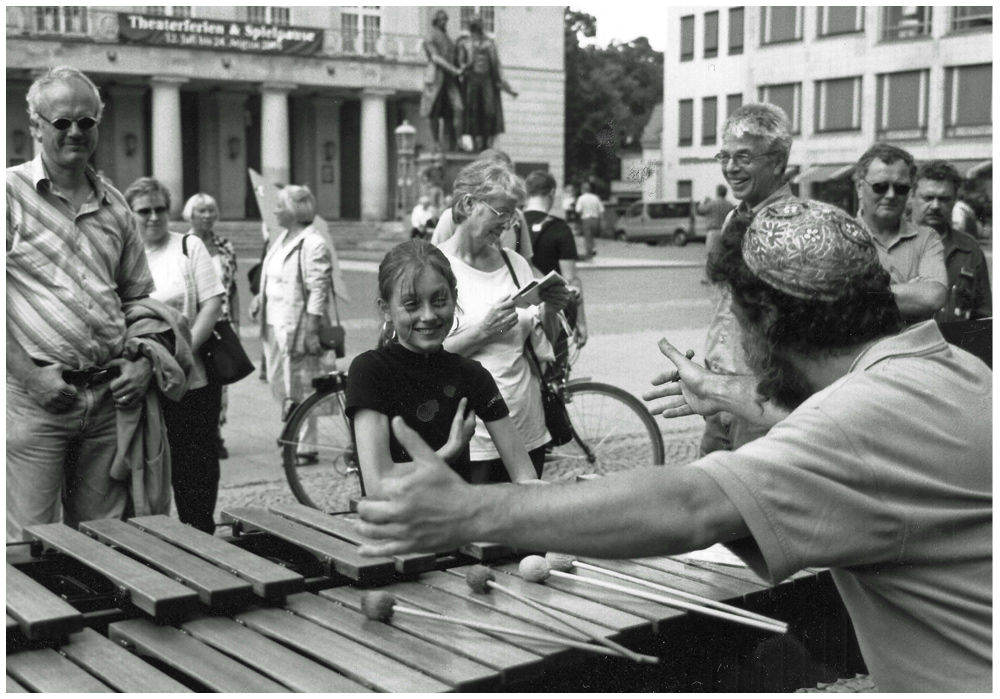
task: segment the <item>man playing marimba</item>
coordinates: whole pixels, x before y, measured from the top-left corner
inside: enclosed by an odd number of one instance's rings
[[[991,687],[991,581],[992,565],[991,448],[992,374],[980,360],[945,343],[933,321],[905,328],[872,239],[855,220],[833,206],[793,199],[768,205],[748,224],[745,219],[727,229],[715,273],[725,277],[758,383],[749,387],[737,377],[710,374],[662,340],[661,349],[676,368],[653,381],[663,387],[648,396],[667,399],[657,410],[669,416],[727,410],[753,418],[769,401],[792,412],[765,436],[733,452],[714,452],[689,467],[639,469],[583,483],[533,488],[509,485],[469,487],[459,479],[397,418],[392,428],[416,462],[398,466],[384,485],[385,500],[361,502],[362,533],[387,541],[362,550],[381,555],[452,548],[471,541],[492,541],[524,548],[609,558],[675,554],[723,542],[772,584],[805,567],[829,567],[852,618],[865,660],[877,687],[884,691],[988,691]]]

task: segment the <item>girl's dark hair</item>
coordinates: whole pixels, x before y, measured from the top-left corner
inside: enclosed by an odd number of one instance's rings
[[[430,269],[438,273],[446,282],[455,300],[457,301],[457,281],[447,258],[437,247],[425,240],[414,239],[398,245],[388,252],[379,266],[377,281],[380,298],[389,304],[394,293],[399,289],[406,291],[412,290],[415,280],[423,270]],[[396,340],[394,330],[385,324],[378,339],[378,347],[382,347]]]
[[[896,333],[901,329],[902,323],[897,304],[891,291],[889,273],[879,264],[874,264],[866,272],[845,280],[839,297],[833,301],[799,298],[780,291],[761,280],[747,267],[742,254],[743,239],[752,219],[739,215],[725,229],[721,246],[709,257],[707,272],[711,281],[726,283],[731,291],[734,310],[741,319],[758,328],[774,351],[781,353],[791,350],[806,356],[835,355],[866,342]]]

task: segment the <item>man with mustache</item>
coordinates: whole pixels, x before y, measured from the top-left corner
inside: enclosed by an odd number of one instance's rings
[[[860,204],[859,218],[875,241],[882,264],[891,275],[893,292],[904,320],[910,322],[929,319],[944,305],[947,293],[947,281],[941,240],[931,229],[911,223],[904,215],[909,193],[914,182],[917,167],[913,158],[906,150],[884,143],[876,143],[863,154],[855,167],[854,178]]]
[[[132,213],[121,194],[87,164],[96,147],[103,106],[96,85],[76,68],[56,67],[31,84],[27,98],[32,135],[42,146],[35,160],[7,169],[6,310],[6,516],[8,541],[20,540],[24,526],[59,521],[61,508],[67,524],[122,515],[126,504],[126,482],[111,480],[109,473],[117,448],[116,409],[135,405],[146,394],[152,367],[148,357],[131,361],[122,357],[126,326],[122,303],[148,296],[154,287]]]
[[[722,150],[715,156],[722,168],[722,173],[739,203],[726,217],[722,227],[723,234],[736,216],[751,217],[767,204],[791,198],[793,194],[784,177],[792,142],[788,117],[781,108],[768,103],[752,103],[741,106],[724,123]],[[705,366],[713,372],[749,377],[750,371],[743,355],[740,328],[731,310],[729,295],[724,284],[719,289],[714,314],[709,327],[705,350]],[[765,421],[746,419],[727,412],[720,412],[706,417],[700,450],[701,456],[719,450],[735,449],[763,435],[783,414],[769,409]],[[709,260],[717,253],[718,241],[713,241],[708,250]],[[724,283],[725,279],[710,279]]]
[[[992,685],[992,372],[975,357],[946,343],[932,320],[905,328],[874,243],[861,225],[840,209],[817,201],[790,200],[765,206],[751,219],[734,220],[710,269],[726,280],[736,317],[748,341],[758,384],[749,396],[734,377],[707,372],[663,340],[659,347],[675,367],[653,381],[663,386],[654,397],[666,399],[660,409],[678,415],[728,410],[747,414],[773,401],[792,412],[766,435],[735,451],[717,451],[684,468],[639,468],[580,483],[533,486],[468,486],[398,417],[391,427],[415,462],[398,466],[383,487],[384,500],[361,502],[359,532],[380,542],[361,547],[366,556],[451,550],[471,541],[492,541],[521,549],[608,558],[671,555],[723,543],[772,585],[806,567],[828,567],[849,612],[870,674],[880,691],[988,691]]]
[[[935,320],[940,323],[992,317],[991,289],[988,268],[984,254],[975,239],[952,227],[952,213],[962,180],[955,168],[945,161],[932,161],[922,164],[917,172],[913,206],[913,223],[936,230],[943,247],[947,278],[947,299],[935,315]]]

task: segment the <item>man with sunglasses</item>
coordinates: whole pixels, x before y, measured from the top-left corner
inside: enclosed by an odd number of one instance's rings
[[[132,361],[122,358],[126,327],[122,303],[149,295],[154,286],[131,212],[122,195],[87,164],[96,146],[103,107],[97,87],[86,75],[72,67],[56,67],[34,82],[27,95],[31,132],[42,148],[35,160],[7,169],[6,322],[6,516],[8,541],[21,540],[24,526],[59,521],[62,500],[64,521],[72,525],[91,519],[122,516],[127,496],[123,483],[110,479],[110,469],[117,450],[116,409],[136,405],[146,392],[151,376],[150,359]]]
[[[862,155],[855,168],[854,175],[860,206],[858,217],[874,239],[882,265],[890,273],[892,290],[903,319],[908,322],[930,319],[944,305],[947,294],[947,281],[942,244],[938,235],[930,228],[913,224],[904,214],[916,173],[915,159],[906,150],[884,143],[876,143]]]
[[[737,216],[751,217],[767,205],[792,198],[793,194],[784,177],[791,146],[791,127],[787,116],[781,108],[767,103],[749,103],[735,110],[724,123],[722,150],[715,156],[722,169],[722,173],[739,203],[727,216],[722,226],[723,236]],[[705,351],[705,366],[713,373],[748,376],[752,374],[741,345],[742,331],[731,309],[729,294],[723,285],[719,285],[714,315],[709,327]],[[719,412],[705,418],[705,428],[700,449],[701,455],[721,450],[733,450],[765,434],[773,423],[784,416],[782,412],[767,416],[766,424],[755,424],[744,418],[727,412]],[[708,251],[710,256],[721,251],[714,247]]]

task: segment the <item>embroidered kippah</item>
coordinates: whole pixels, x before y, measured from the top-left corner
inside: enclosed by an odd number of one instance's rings
[[[811,200],[792,199],[770,204],[757,212],[744,238],[742,251],[743,259],[752,272],[772,287],[797,298],[831,300],[838,298],[842,286],[849,278],[863,273],[879,262],[877,251],[870,236],[858,222],[837,206]]]

